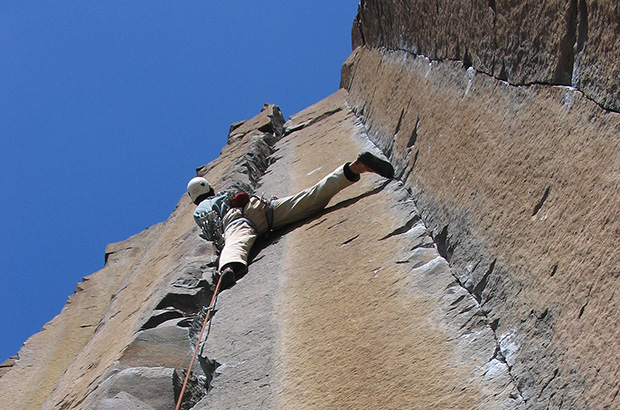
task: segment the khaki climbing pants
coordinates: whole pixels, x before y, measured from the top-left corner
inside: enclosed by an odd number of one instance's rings
[[[269,204],[254,196],[244,208],[232,208],[224,217],[225,234],[224,235],[225,243],[219,258],[219,268],[231,263],[239,263],[247,266],[249,253],[257,237],[266,233],[269,229],[267,218],[267,211]],[[273,210],[273,229],[279,229],[289,224],[305,219],[323,209],[334,195],[355,182],[345,177],[344,166],[340,166],[316,184],[294,195],[274,200],[272,204]],[[249,219],[255,225],[256,230],[246,221],[235,221],[241,218]]]

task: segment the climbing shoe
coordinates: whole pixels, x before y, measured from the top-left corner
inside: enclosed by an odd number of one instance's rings
[[[220,285],[220,289],[223,290],[227,289],[233,286],[236,282],[236,276],[234,272],[231,268],[226,268],[221,273]]]
[[[390,163],[377,157],[369,152],[364,152],[358,156],[358,160],[368,167],[372,171],[378,174],[383,177],[392,179],[394,175],[394,169]]]

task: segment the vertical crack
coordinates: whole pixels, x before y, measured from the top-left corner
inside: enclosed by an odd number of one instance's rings
[[[492,333],[495,346],[495,350],[491,360],[495,359],[503,363],[506,367],[509,376],[516,394],[510,396],[514,399],[523,403],[527,407],[527,403],[512,372],[512,368],[508,363],[502,349],[500,341],[497,334],[497,330],[499,327],[499,317],[491,321],[487,313],[481,307],[481,295],[483,290],[488,282],[488,278],[494,270],[497,259],[493,260],[483,278],[473,289],[469,289],[459,278],[453,271],[450,262],[450,258],[454,252],[454,247],[448,245],[447,236],[448,225],[446,225],[439,234],[433,237],[433,239],[440,255],[447,261],[450,266],[450,271],[457,284],[467,292],[477,303],[477,314],[484,318],[484,321]]]
[[[462,59],[464,68],[467,69],[473,66],[472,58],[471,57],[467,48],[465,48],[465,52]]]
[[[579,0],[577,29],[576,40],[574,46],[574,60],[572,74],[572,85],[577,88],[579,88],[581,80],[581,65],[585,48],[588,38],[588,10],[586,0]]]
[[[588,39],[588,9],[586,0],[579,0],[579,6],[578,15],[579,19],[576,44],[575,50],[577,54],[585,49],[585,45]]]
[[[590,296],[592,291],[593,285],[590,285],[588,291],[585,302],[580,309],[578,316],[578,320],[579,318],[580,320],[583,315],[587,306],[588,306],[590,300]]]
[[[574,50],[574,46],[576,42],[577,22],[577,5],[578,0],[572,0],[565,19],[566,23],[566,32],[560,43],[559,56],[554,74],[553,81],[554,84],[563,85],[572,85],[573,72],[575,57]]]
[[[475,286],[471,292],[472,296],[476,299],[479,304],[482,304],[482,293],[486,287],[489,277],[492,273],[494,269],[495,265],[497,259],[494,259],[490,265],[487,271],[484,275],[480,282]]]
[[[447,235],[448,237],[448,225],[443,227],[440,233],[434,236],[433,239],[436,244],[438,252],[448,263],[450,263],[454,248],[448,244]]]
[[[535,206],[533,211],[532,216],[535,216],[540,210],[546,201],[549,195],[551,186],[547,186],[544,191],[542,196],[538,202]]]
[[[506,68],[505,63],[502,58],[502,67],[500,72],[498,76],[498,79],[502,81],[508,81],[508,76]]]
[[[407,144],[407,148],[409,148],[413,146],[416,142],[417,141],[419,125],[420,121],[420,117],[418,115],[414,129]]]
[[[399,132],[401,127],[403,118],[405,113],[405,112],[404,108],[401,112],[396,128],[394,132],[395,137],[397,135],[398,135]]]

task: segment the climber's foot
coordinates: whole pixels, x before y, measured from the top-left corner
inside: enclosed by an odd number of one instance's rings
[[[369,152],[362,152],[359,156],[356,162],[362,162],[369,171],[380,175],[386,178],[393,178],[394,174],[394,169],[390,163],[374,155]]]
[[[233,286],[236,282],[236,276],[232,268],[225,268],[221,273],[220,285],[220,289],[223,290],[227,289]]]

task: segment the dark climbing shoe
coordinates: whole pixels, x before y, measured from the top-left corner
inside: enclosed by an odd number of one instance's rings
[[[386,178],[390,178],[390,179],[394,177],[394,169],[390,163],[377,157],[369,152],[364,152],[358,156],[358,160],[360,161],[374,172]]]
[[[233,286],[236,282],[236,276],[234,272],[231,268],[226,268],[221,274],[220,290],[224,290],[229,288]]]

